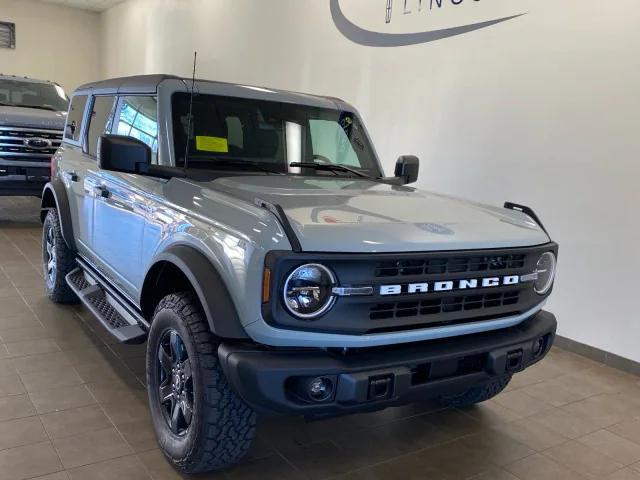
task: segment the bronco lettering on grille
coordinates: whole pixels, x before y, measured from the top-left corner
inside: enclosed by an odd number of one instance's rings
[[[386,295],[415,294],[421,293],[458,290],[495,287],[507,285],[515,285],[520,283],[520,276],[516,275],[499,277],[491,277],[442,281],[403,284],[381,285],[379,289],[379,295]]]

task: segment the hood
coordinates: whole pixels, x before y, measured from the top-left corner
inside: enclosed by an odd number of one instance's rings
[[[547,243],[549,239],[542,229],[526,215],[520,212],[482,205],[409,187],[390,185],[358,179],[282,176],[250,176],[246,177],[223,177],[200,185],[252,203],[256,198],[281,205],[287,215],[304,251],[331,252],[399,252],[520,247]]]
[[[0,106],[0,126],[27,127],[58,130],[63,130],[65,126],[65,122],[66,112],[59,112],[40,109],[6,106]]]

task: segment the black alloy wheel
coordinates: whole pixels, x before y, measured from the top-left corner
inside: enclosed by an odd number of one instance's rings
[[[58,213],[56,209],[50,209],[47,213],[44,221],[42,237],[42,257],[45,288],[48,297],[56,303],[75,303],[79,300],[67,283],[65,277],[77,267],[75,257],[75,252],[68,247],[63,237]]]
[[[50,290],[54,288],[57,276],[57,261],[55,239],[54,225],[50,223],[45,227],[44,244],[44,267],[47,286]]]
[[[151,417],[160,448],[169,461],[184,473],[194,473],[224,469],[236,464],[248,451],[255,432],[256,414],[235,392],[229,384],[218,358],[218,339],[211,332],[209,323],[204,315],[199,301],[193,292],[177,292],[166,295],[156,307],[149,331],[147,343],[147,384]]]
[[[175,329],[169,329],[164,332],[158,345],[156,360],[156,370],[158,390],[158,395],[162,408],[162,413],[171,431],[178,436],[184,436],[189,428],[193,417],[193,408],[194,404],[192,366],[183,340]]]

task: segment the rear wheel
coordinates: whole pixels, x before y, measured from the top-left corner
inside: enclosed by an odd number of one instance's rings
[[[75,254],[67,245],[62,235],[58,213],[56,209],[50,209],[47,214],[43,226],[43,232],[42,245],[44,277],[46,293],[51,300],[57,303],[74,303],[78,301],[78,298],[68,285],[65,278],[76,266],[75,258]]]
[[[488,400],[496,396],[504,390],[512,378],[511,374],[508,374],[498,377],[483,385],[478,387],[474,387],[458,395],[444,396],[441,399],[441,403],[453,407],[468,407]]]
[[[168,459],[185,473],[194,473],[222,469],[233,465],[241,459],[249,449],[255,431],[256,415],[232,390],[225,377],[217,357],[217,343],[211,332],[198,303],[191,293],[175,293],[162,299],[156,309],[149,334],[147,349],[147,382],[151,414],[158,441]]]

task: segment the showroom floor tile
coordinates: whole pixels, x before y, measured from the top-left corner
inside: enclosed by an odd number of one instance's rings
[[[371,413],[308,423],[299,418],[262,418],[252,450],[240,466],[228,472],[195,477],[203,479],[408,479],[541,480],[576,479],[640,480],[640,379],[571,353],[554,348],[548,358],[533,368],[515,377],[504,394],[478,407],[463,410],[443,409],[434,404],[413,405]],[[52,305],[43,295],[40,268],[40,227],[37,216],[38,200],[23,198],[0,198],[0,397],[0,480],[36,478],[43,480],[114,479],[173,479],[182,478],[164,459],[155,441],[147,409],[144,385],[144,346],[122,346],[109,337],[81,307]]]

